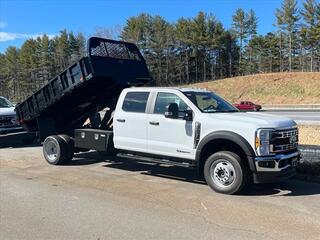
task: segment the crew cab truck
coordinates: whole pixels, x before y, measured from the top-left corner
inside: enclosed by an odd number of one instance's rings
[[[145,63],[140,53],[135,50],[139,59],[124,59],[120,61],[105,54],[99,56],[101,65],[106,58],[103,74],[109,78],[101,76],[92,83],[90,92],[79,96],[89,84],[76,86],[83,90],[74,91],[67,95],[76,107],[77,118],[70,116],[66,120],[52,116],[48,118],[48,114],[58,114],[63,112],[56,110],[44,110],[30,119],[38,118],[37,124],[33,123],[33,128],[45,132],[39,134],[43,140],[43,154],[48,163],[55,165],[65,163],[71,160],[75,152],[91,149],[132,159],[195,169],[204,177],[208,185],[216,192],[228,194],[234,194],[239,192],[251,177],[255,183],[278,181],[293,176],[300,157],[298,150],[298,130],[296,124],[293,120],[282,118],[260,113],[243,113],[214,93],[199,89],[146,87],[137,87],[142,80],[148,82],[151,78],[146,69]],[[102,120],[83,127],[78,127],[88,116],[93,123],[92,110],[98,111],[107,106],[108,110]],[[89,58],[93,41],[94,48],[105,48],[109,40],[99,39],[90,39],[89,44]],[[140,66],[140,70],[126,70],[130,64]],[[115,73],[113,68],[108,68],[110,62],[120,70]],[[100,82],[113,81],[113,88]],[[18,107],[19,118],[23,119],[22,109]],[[80,115],[79,104],[83,106],[91,106],[82,110]],[[100,71],[91,67],[91,72]],[[112,42],[116,44],[128,44],[121,42]],[[116,78],[121,71],[122,78]],[[28,126],[28,121],[22,121]],[[95,61],[87,58],[88,62]],[[60,101],[65,102],[64,97]],[[92,78],[96,78],[93,73]]]

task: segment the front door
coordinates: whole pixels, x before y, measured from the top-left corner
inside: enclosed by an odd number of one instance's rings
[[[193,148],[194,140],[194,123],[191,121],[187,121],[183,119],[184,111],[188,109],[188,107],[184,101],[180,97],[173,93],[159,92],[156,97],[154,108],[152,113],[148,115],[148,152],[152,154],[162,155],[180,158],[190,159],[194,159],[195,152]],[[177,103],[179,107],[180,118],[176,119],[169,119],[164,116],[167,106],[171,103]]]

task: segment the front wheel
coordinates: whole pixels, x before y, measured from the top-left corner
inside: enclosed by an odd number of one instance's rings
[[[230,194],[234,194],[238,192],[242,189],[245,184],[247,177],[247,172],[245,167],[242,163],[240,157],[236,154],[232,152],[226,151],[222,151],[212,154],[206,161],[204,167],[204,176],[207,183],[213,190],[219,193]]]

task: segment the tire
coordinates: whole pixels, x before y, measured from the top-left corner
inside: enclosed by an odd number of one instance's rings
[[[71,161],[74,156],[74,142],[72,138],[71,140],[71,137],[67,135],[63,134],[57,136],[61,138],[64,140],[67,145],[67,153],[66,162]]]
[[[46,160],[49,164],[56,165],[60,165],[65,164],[69,156],[68,147],[67,143],[60,137],[56,135],[51,135],[53,136],[48,136],[45,140],[43,144],[43,154]]]
[[[247,171],[246,167],[242,163],[240,157],[236,154],[232,152],[226,151],[222,151],[212,154],[206,161],[204,167],[204,176],[206,181],[210,188],[219,193],[228,194],[235,194],[239,192],[244,186],[246,182],[247,178]]]
[[[257,108],[253,108],[253,111],[257,112],[259,110]]]

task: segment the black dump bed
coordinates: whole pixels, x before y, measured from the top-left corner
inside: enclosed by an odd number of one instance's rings
[[[80,127],[91,112],[98,108],[106,107],[113,100],[118,97],[123,88],[131,86],[143,85],[151,80],[145,61],[138,48],[133,44],[125,42],[92,37],[88,40],[87,49],[87,56],[82,58],[76,63],[70,66],[65,70],[28,98],[16,106],[16,111],[21,124],[27,131],[39,131],[43,129],[51,134],[65,131],[67,129]]]

